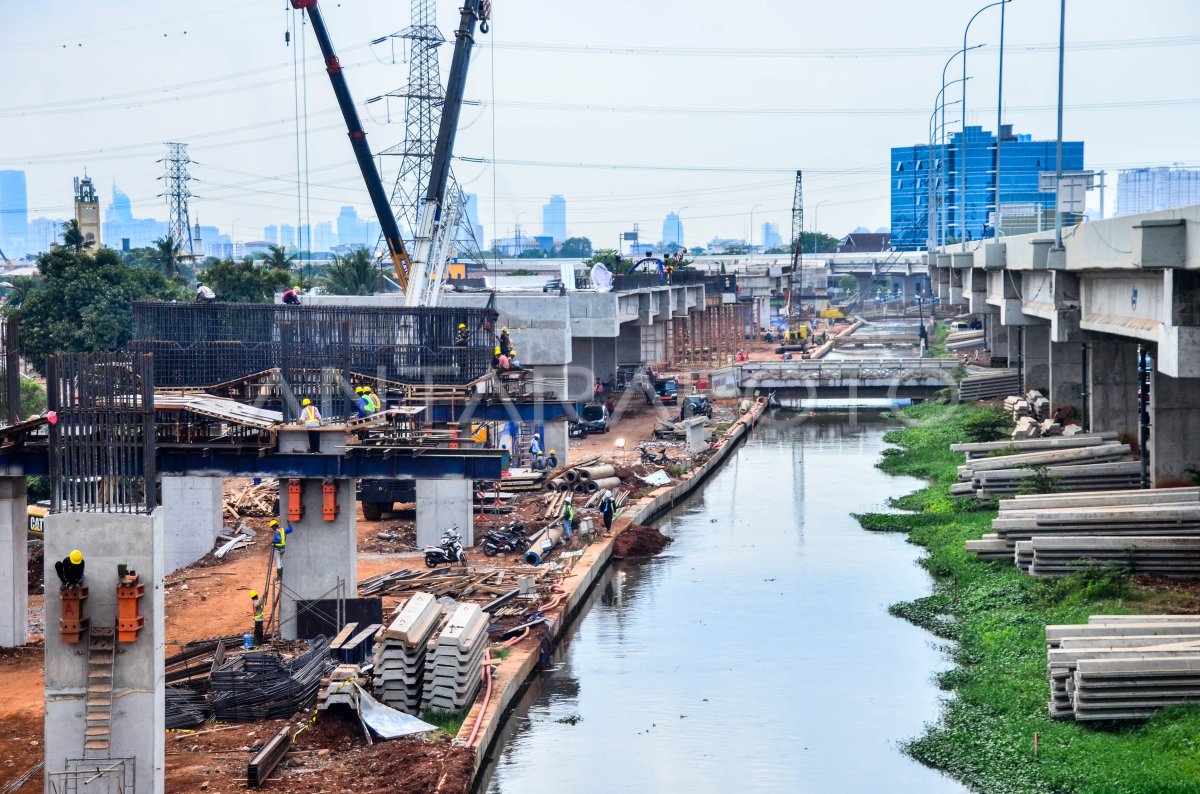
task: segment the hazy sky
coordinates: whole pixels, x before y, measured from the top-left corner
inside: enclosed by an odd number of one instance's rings
[[[495,165],[458,161],[454,167],[466,190],[477,193],[488,238],[520,222],[526,233],[541,231],[541,206],[552,192],[566,195],[568,231],[608,245],[636,222],[656,241],[666,212],[681,209],[687,242],[748,234],[752,207],[757,230],[767,219],[789,229],[794,169],[804,169],[808,223],[834,234],[888,224],[888,147],[924,141],[945,58],[961,46],[964,25],[983,0],[845,0],[831,1],[608,0],[594,4],[495,0],[491,35],[479,36],[466,96],[484,104],[464,108],[456,156],[498,160]],[[113,179],[132,197],[135,216],[165,218],[158,162],[168,140],[188,142],[194,161],[192,220],[237,229],[238,240],[256,239],[267,222],[297,222],[294,51],[283,43],[291,13],[286,2],[124,0],[102,3],[0,0],[0,57],[7,66],[0,92],[0,168],[24,168],[28,175],[31,215],[68,216],[73,176],[90,173],[108,204]],[[1065,137],[1084,140],[1087,167],[1109,169],[1148,164],[1200,164],[1200,86],[1200,4],[1192,0],[1068,0]],[[1008,6],[1005,48],[1005,121],[1037,137],[1054,137],[1058,2],[1015,0]],[[302,27],[298,54],[307,56],[308,198],[298,213],[316,222],[333,219],[343,204],[370,209],[311,30]],[[322,0],[322,9],[359,105],[404,84],[407,72],[399,46],[368,44],[409,24],[410,4],[393,0]],[[969,41],[988,45],[969,54],[968,123],[995,125],[999,8],[980,14]],[[401,105],[378,102],[360,109],[375,152],[402,141]],[[451,40],[458,2],[438,0],[439,25]],[[448,72],[451,46],[442,47],[443,75]]]

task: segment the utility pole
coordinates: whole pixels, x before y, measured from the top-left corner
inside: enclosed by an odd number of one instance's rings
[[[789,294],[789,315],[795,312],[800,312],[802,303],[796,300],[798,288],[802,294],[804,281],[803,275],[803,250],[804,216],[802,176],[802,170],[796,170],[794,196],[792,212],[792,254],[791,287]]]
[[[195,252],[189,214],[189,199],[192,195],[188,186],[191,179],[187,166],[192,162],[187,152],[187,143],[168,142],[168,156],[159,162],[165,163],[166,173],[158,179],[165,180],[166,191],[159,195],[167,198],[169,210],[169,234],[173,239],[189,257],[194,257]]]
[[[1060,7],[1060,30],[1058,54],[1058,90],[1057,113],[1056,168],[1055,195],[1055,236],[1054,251],[1063,251],[1062,236],[1062,204],[1061,193],[1063,170],[1063,97],[1064,75],[1065,13],[1066,0],[1061,0]]]

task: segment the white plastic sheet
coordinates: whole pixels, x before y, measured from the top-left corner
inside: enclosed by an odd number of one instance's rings
[[[597,292],[605,293],[612,291],[613,281],[612,274],[603,263],[597,262],[592,267],[590,274],[592,285]]]
[[[359,691],[359,708],[362,719],[376,735],[384,739],[397,738],[413,734],[436,730],[436,727],[417,718],[380,703],[364,690],[356,684]]]

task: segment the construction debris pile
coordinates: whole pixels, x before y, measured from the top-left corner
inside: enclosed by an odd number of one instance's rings
[[[966,453],[966,463],[958,468],[958,482],[951,486],[951,495],[983,497],[1014,494],[1035,484],[1038,476],[1046,479],[1045,485],[1057,491],[1081,491],[1135,489],[1141,486],[1142,469],[1140,461],[1131,459],[1131,446],[1118,442],[1112,433],[1077,433],[1069,436],[1043,437],[1005,441],[953,444],[951,450]]]
[[[235,522],[238,517],[273,517],[278,515],[278,483],[274,478],[248,484],[235,491],[227,492],[224,497],[224,509],[227,514],[232,515]]]
[[[1119,567],[1136,573],[1150,573],[1179,578],[1200,578],[1200,487],[1142,491],[1104,491],[1062,494],[1026,495],[1000,501],[998,517],[992,521],[993,533],[985,534],[981,540],[966,541],[966,549],[981,559],[1009,559],[1029,575],[1061,577],[1095,566]]]
[[[1072,436],[1082,433],[1082,428],[1077,424],[1063,422],[1054,417],[1049,416],[1050,401],[1037,390],[1031,390],[1024,396],[1008,396],[1004,402],[1005,410],[1011,412],[1015,426],[1010,437],[1014,439],[1030,439],[1049,436]]]
[[[377,638],[373,672],[374,695],[383,703],[408,714],[417,715],[426,710],[457,711],[472,703],[480,685],[484,653],[488,645],[487,616],[476,604],[459,604],[447,615],[441,603],[430,593],[417,592],[398,609],[392,622],[381,630]]]
[[[1146,719],[1167,706],[1200,701],[1200,615],[1101,615],[1091,616],[1085,625],[1048,625],[1046,631],[1051,716],[1081,721]]]

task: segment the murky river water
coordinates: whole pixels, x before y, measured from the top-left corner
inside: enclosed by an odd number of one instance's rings
[[[875,468],[889,423],[862,413],[855,422],[827,415],[795,424],[764,424],[698,494],[659,523],[676,541],[650,563],[615,565],[597,588],[592,603],[526,708],[515,713],[486,790],[494,794],[541,792],[957,792],[963,787],[904,756],[896,746],[936,716],[938,693],[930,681],[934,672],[948,665],[930,635],[886,613],[887,604],[927,593],[930,579],[914,562],[919,551],[898,536],[869,534],[848,513],[879,508],[887,497],[911,491],[919,481],[886,476]]]

